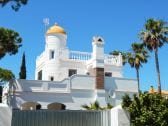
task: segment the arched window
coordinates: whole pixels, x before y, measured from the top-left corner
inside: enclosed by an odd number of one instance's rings
[[[42,70],[38,72],[38,80],[42,80]]]
[[[49,76],[49,81],[54,81],[54,76]]]
[[[54,59],[55,52],[53,51],[55,50],[50,50],[50,57],[49,55],[50,59]]]

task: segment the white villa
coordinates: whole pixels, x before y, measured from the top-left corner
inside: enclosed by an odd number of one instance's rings
[[[11,82],[14,86],[9,88],[7,86],[4,91],[3,102],[8,104],[15,108],[20,108],[21,104],[27,101],[36,101],[42,105],[42,108],[46,108],[49,103],[56,102],[62,103],[66,105],[66,109],[76,110],[81,109],[81,105],[88,104],[97,100],[102,106],[106,106],[106,103],[110,103],[115,106],[121,103],[122,96],[126,93],[132,95],[138,92],[137,80],[124,78],[123,74],[122,55],[116,56],[104,54],[104,41],[102,37],[98,36],[93,37],[91,44],[93,49],[92,53],[76,51],[71,51],[67,46],[67,34],[63,28],[57,25],[54,25],[47,30],[45,37],[45,50],[37,57],[36,62],[35,76],[35,80],[26,80],[16,79]],[[7,98],[6,94],[7,90],[10,97]]]

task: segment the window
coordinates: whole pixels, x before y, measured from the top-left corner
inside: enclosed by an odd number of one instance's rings
[[[112,77],[112,73],[110,72],[105,72],[105,76],[108,77]]]
[[[88,72],[86,72],[86,75],[90,75],[90,73]]]
[[[77,74],[77,70],[75,69],[69,69],[69,77],[75,74]]]
[[[42,80],[42,70],[38,72],[38,80]]]
[[[54,50],[51,50],[50,53],[50,59],[54,59]]]
[[[54,77],[52,76],[50,76],[50,81],[54,81]]]

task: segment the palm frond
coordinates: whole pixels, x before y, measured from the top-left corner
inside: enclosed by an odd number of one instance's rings
[[[168,28],[167,23],[162,20],[148,19],[145,25],[145,31],[143,31],[140,33],[140,37],[141,39],[148,49],[148,50],[153,51],[158,48],[162,47],[164,44],[168,42]]]

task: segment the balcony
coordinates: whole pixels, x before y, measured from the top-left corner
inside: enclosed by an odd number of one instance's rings
[[[69,59],[71,60],[82,61],[88,61],[92,59],[92,53],[85,52],[75,51],[70,51],[69,55]],[[104,63],[108,65],[114,65],[118,66],[122,65],[122,62],[121,55],[117,56],[105,54],[104,57]]]

